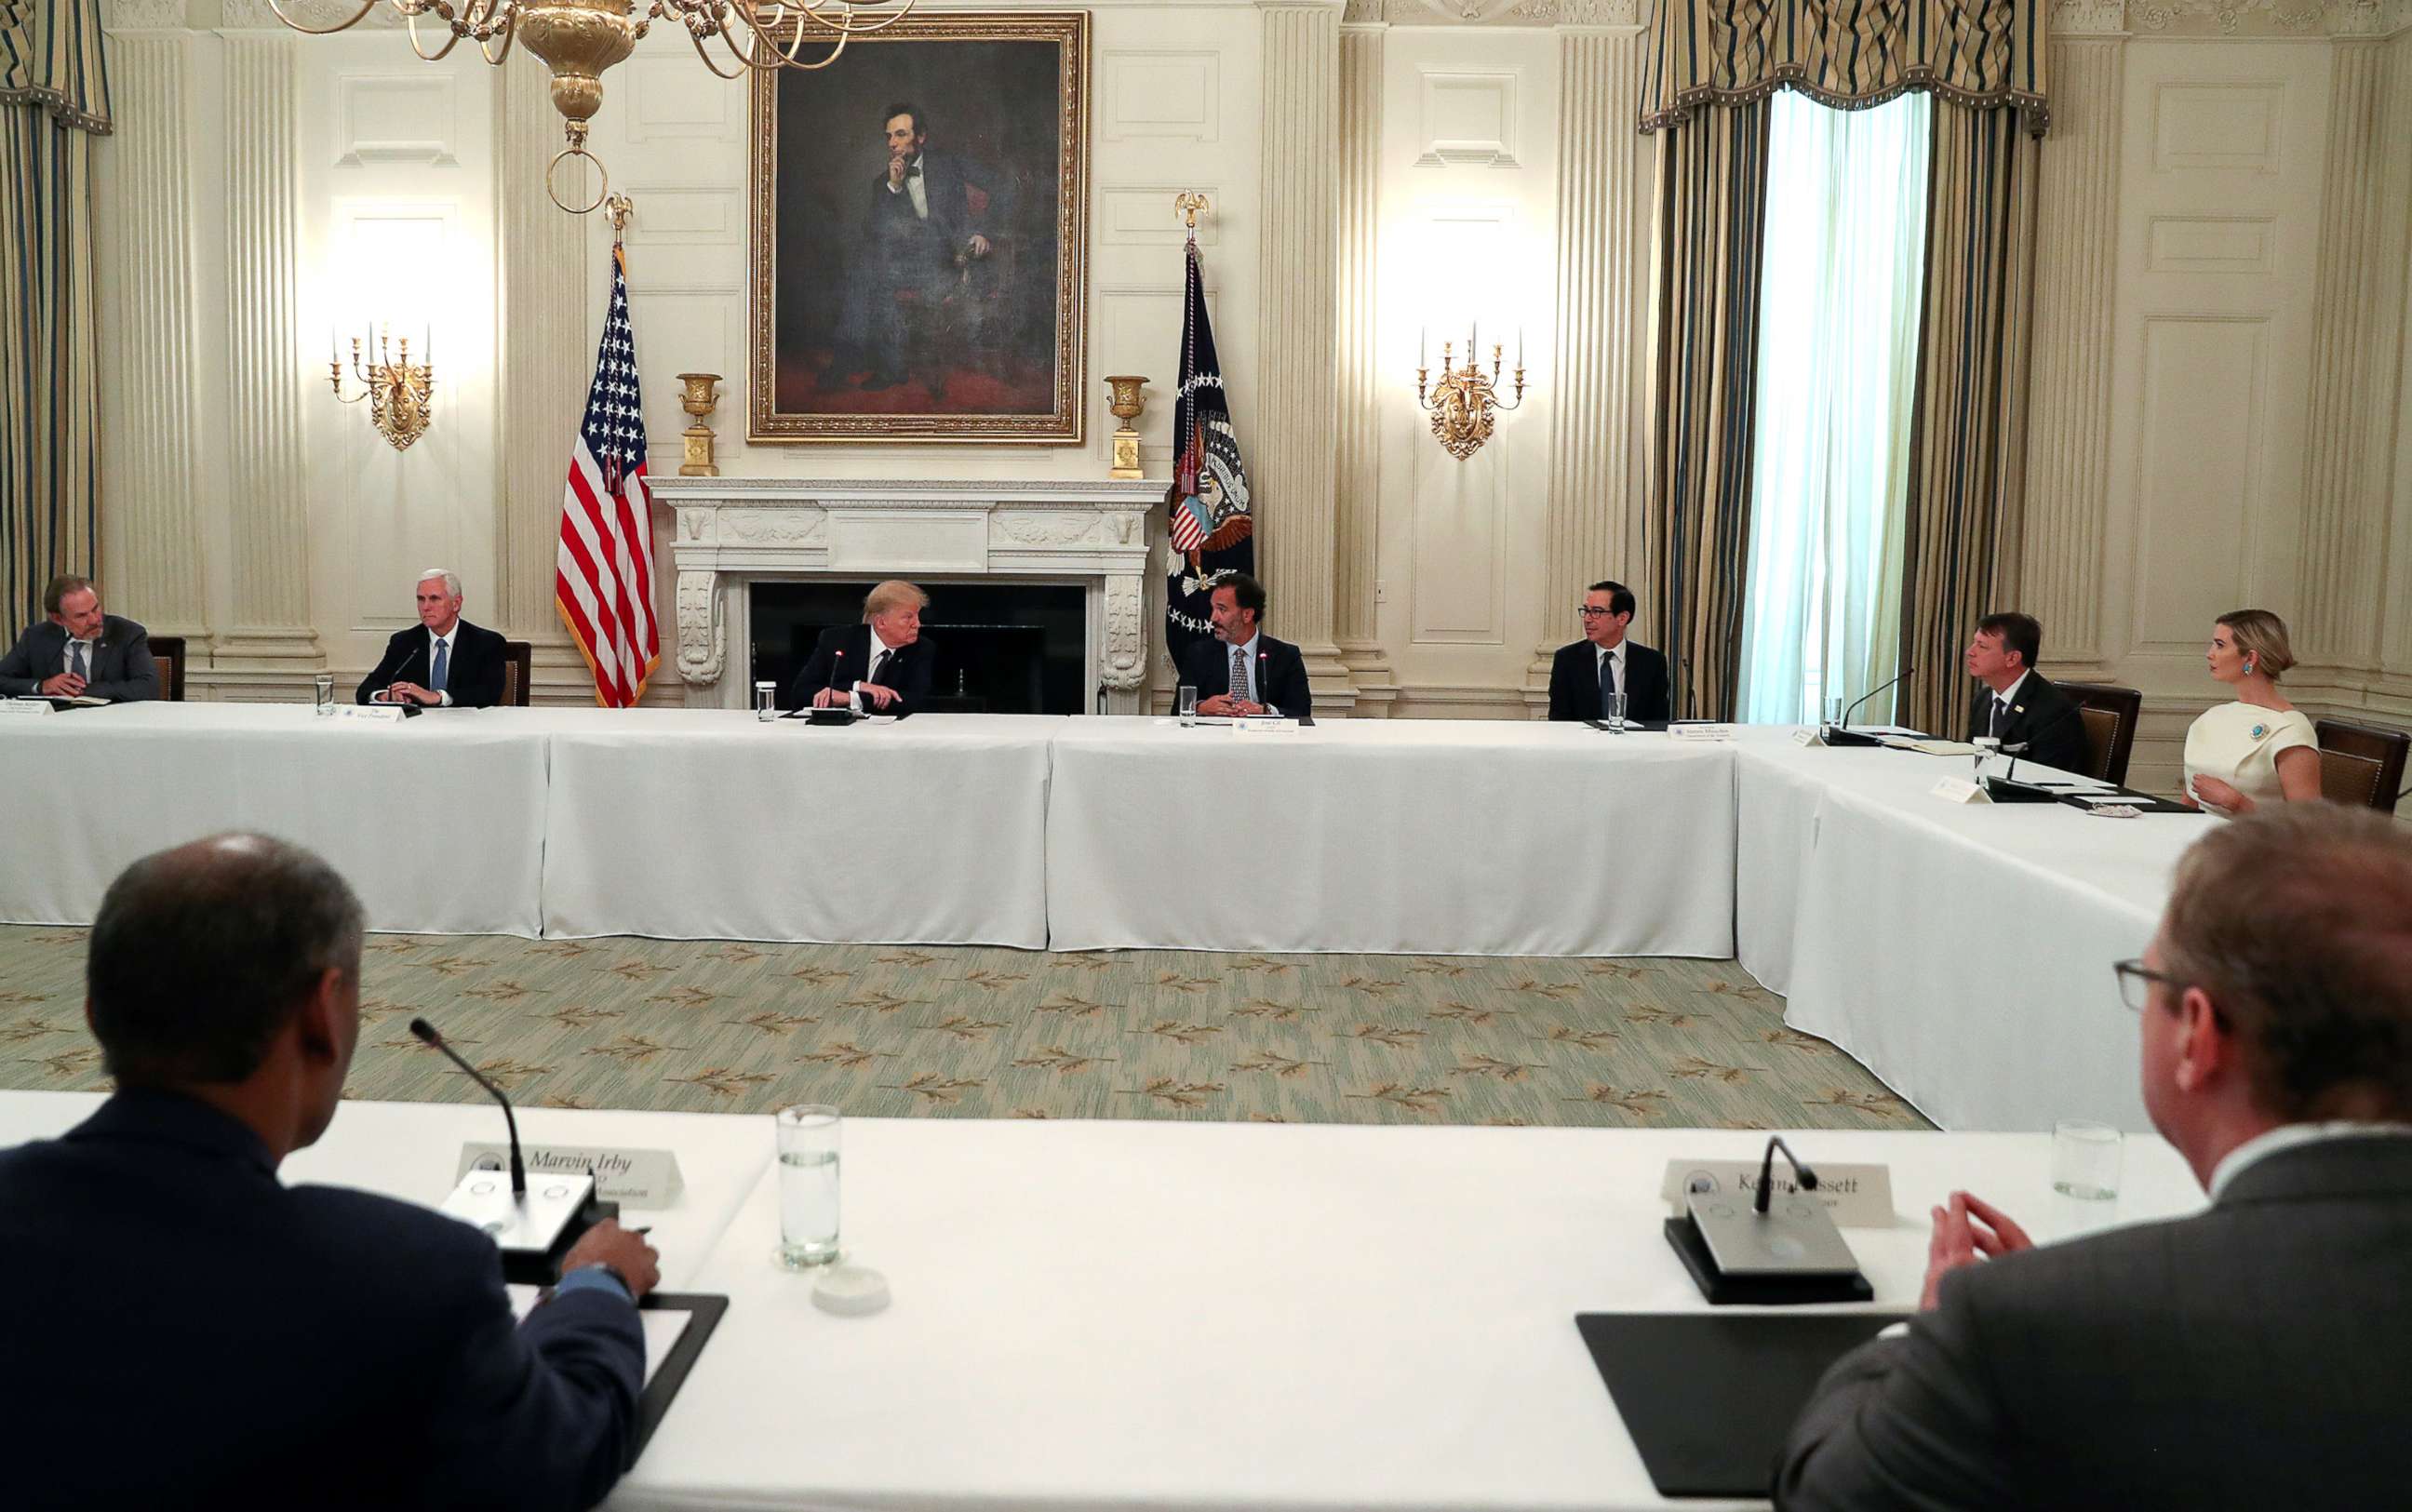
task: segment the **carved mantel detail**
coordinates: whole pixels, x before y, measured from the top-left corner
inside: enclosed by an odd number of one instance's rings
[[[1139,713],[1151,654],[1144,597],[1154,518],[1166,491],[1161,480],[986,481],[665,477],[653,479],[656,498],[675,512],[672,554],[677,588],[677,667],[691,706],[740,708],[749,701],[742,669],[751,664],[749,596],[756,581],[842,578],[860,580],[894,577],[940,581],[1015,578],[1087,587],[1089,686],[1105,688],[1110,712]]]

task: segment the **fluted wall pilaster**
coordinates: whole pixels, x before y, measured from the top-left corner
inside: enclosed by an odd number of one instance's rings
[[[2402,311],[2401,201],[2390,197],[2390,129],[2401,137],[2405,125],[2390,118],[2393,49],[2383,39],[2335,37],[2327,134],[2304,479],[2303,583],[2296,634],[2301,659],[2347,668],[2375,668],[2378,660],[2386,561],[2371,545],[2385,538],[2390,459],[2384,442],[2392,431]]]
[[[2392,206],[2395,212],[2393,265],[2399,280],[2398,322],[2404,360],[2397,369],[2395,498],[2390,541],[2389,584],[2382,608],[2381,655],[2383,668],[2397,676],[2412,676],[2412,390],[2405,387],[2412,381],[2412,28],[2397,34],[2391,41],[2390,106],[2389,143]]]
[[[1631,534],[1631,429],[1635,402],[1633,339],[1639,275],[1636,258],[1640,29],[1570,29],[1562,35],[1557,196],[1556,301],[1549,384],[1552,396],[1545,532],[1548,554],[1545,624],[1558,624],[1590,582],[1609,575],[1637,581],[1640,563],[1625,559]],[[1527,674],[1528,688],[1545,691],[1555,640],[1544,639]]]
[[[298,125],[295,38],[237,34],[224,37],[227,85],[225,112],[228,403],[232,624],[219,644],[221,657],[317,658],[311,623],[305,507],[305,455],[301,407],[302,371],[296,320],[297,165]]]
[[[1393,681],[1388,657],[1379,640],[1376,604],[1381,481],[1377,298],[1384,37],[1387,25],[1344,25],[1340,42],[1340,260],[1338,292],[1338,389],[1339,467],[1335,536],[1335,639],[1365,713],[1387,705]]]
[[[196,384],[206,380],[197,369],[195,194],[187,150],[192,40],[186,34],[120,34],[110,38],[110,85],[116,131],[96,149],[108,171],[100,243],[107,319],[103,362],[104,536],[108,544],[102,585],[109,606],[140,621],[154,633],[203,639],[207,611],[197,479],[201,475]],[[188,643],[188,656],[206,647]]]
[[[2037,616],[2046,627],[2047,657],[2055,664],[2099,662],[2105,654],[2103,557],[2109,513],[2115,298],[2126,37],[2120,35],[2055,37],[2050,45],[2052,123],[2040,152],[2025,500],[2017,607]]]
[[[1334,639],[1334,552],[1337,514],[1338,364],[1340,170],[1331,144],[1340,139],[1340,5],[1262,0],[1262,169],[1257,395],[1251,470],[1258,494],[1257,559],[1272,601],[1269,616],[1274,633],[1302,646],[1320,705],[1327,692],[1345,703],[1350,691]]]
[[[499,154],[496,263],[501,329],[497,350],[497,453],[501,476],[495,532],[498,579],[493,590],[502,629],[515,639],[568,645],[554,608],[554,567],[570,438],[581,411],[595,354],[586,345],[585,305],[596,296],[587,273],[587,224],[553,205],[534,165],[548,161],[559,149],[561,122],[549,98],[549,76],[539,68],[510,66],[497,81],[495,110]],[[578,183],[563,183],[563,194],[581,203],[592,194]]]

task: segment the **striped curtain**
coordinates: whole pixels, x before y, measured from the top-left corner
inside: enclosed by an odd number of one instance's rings
[[[98,399],[90,158],[93,138],[110,130],[99,0],[0,0],[0,198],[9,233],[0,244],[0,621],[8,635],[37,617],[40,590],[55,574],[92,574],[96,559],[98,489]]]
[[[1675,125],[1701,105],[1754,102],[1787,85],[1834,109],[1865,108],[1911,90],[1927,90],[1942,100],[1978,108],[2016,110],[2031,134],[2041,136],[2046,126],[2045,80],[2049,0],[1660,0],[1650,25],[1640,125],[1645,133]]]
[[[2018,606],[1994,600],[2000,585],[2017,581],[2017,551],[2022,525],[2027,380],[2039,143],[2022,132],[2017,111],[2006,109],[1978,110],[1937,100],[1930,163],[1925,294],[1909,465],[1910,481],[1901,644],[1904,659],[1917,667],[1896,717],[1916,727],[1957,737],[1964,734],[1967,680],[1961,674],[1961,652],[1978,617]]]
[[[1676,717],[1731,718],[1738,688],[1749,546],[1758,311],[1767,178],[1769,102],[1763,98],[1740,105],[1705,104],[1659,137],[1654,266],[1649,477],[1644,506],[1645,555],[1652,597],[1641,607],[1672,660]]]

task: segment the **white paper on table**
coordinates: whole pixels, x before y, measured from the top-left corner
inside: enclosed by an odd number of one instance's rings
[[[643,1385],[649,1387],[659,1366],[675,1348],[692,1318],[692,1314],[684,1308],[640,1309],[640,1318],[644,1343]],[[523,1323],[536,1307],[541,1289],[531,1285],[513,1284],[506,1285],[515,1318]]]

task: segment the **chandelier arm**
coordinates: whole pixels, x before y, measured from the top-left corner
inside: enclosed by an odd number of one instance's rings
[[[517,12],[513,11],[507,17],[502,29],[502,44],[499,51],[489,51],[486,43],[481,41],[479,45],[481,52],[489,64],[499,65],[509,56],[515,45]]]
[[[751,61],[736,51],[736,46],[724,30],[722,34],[724,41],[737,57],[740,66],[735,72],[724,72],[706,48],[702,36],[690,28],[687,34],[700,62],[714,76],[727,81],[733,81],[744,77],[749,70]]]
[[[381,0],[362,0],[359,9],[352,17],[331,27],[316,28],[301,24],[286,13],[279,0],[269,0],[270,7],[280,22],[291,29],[306,35],[321,36],[331,35],[346,30],[360,22],[379,4]]]
[[[910,15],[914,7],[913,0],[908,0],[902,8],[875,22],[864,22],[850,0],[801,0],[796,8],[822,26],[850,36],[867,36],[885,30]],[[844,10],[843,20],[832,21],[823,13],[825,7],[833,2]]]
[[[457,46],[463,34],[456,25],[449,32],[443,47],[434,53],[428,53],[420,47],[416,29],[417,14],[411,14],[406,21],[408,42],[414,52],[423,61],[434,62],[442,60]]]
[[[732,29],[725,25],[720,29],[724,41],[733,55],[749,69],[768,70],[780,67],[793,68],[802,71],[813,71],[831,66],[845,50],[848,37],[841,31],[828,54],[811,62],[799,62],[796,55],[802,37],[801,24],[796,34],[785,46],[766,40],[764,31],[748,21],[749,43],[742,49],[736,42]]]

